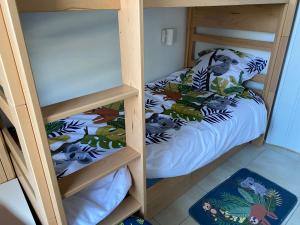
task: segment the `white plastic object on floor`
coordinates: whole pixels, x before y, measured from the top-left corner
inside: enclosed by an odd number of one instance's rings
[[[14,179],[0,185],[0,205],[2,209],[4,209],[13,215],[20,223],[17,224],[31,225],[35,225],[36,224],[34,220],[22,190],[20,185],[17,179]],[[3,219],[1,217],[0,222],[2,225]],[[3,212],[5,210],[0,210]]]

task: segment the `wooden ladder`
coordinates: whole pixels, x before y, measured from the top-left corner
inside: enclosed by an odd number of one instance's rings
[[[29,59],[23,35],[16,2],[12,0],[0,0],[0,86],[0,108],[15,128],[19,141],[18,145],[7,129],[3,129],[3,135],[17,175],[42,224],[67,224],[65,213],[63,208],[62,199],[67,198],[77,193],[99,179],[120,168],[127,165],[132,176],[133,185],[128,196],[101,224],[117,224],[125,218],[139,210],[142,215],[145,211],[145,182],[144,101],[143,22],[143,0],[102,1],[103,5],[93,2],[99,5],[99,9],[104,8],[113,8],[118,10],[121,56],[122,75],[123,85],[118,87],[41,108],[38,99]],[[88,166],[58,181],[54,169],[45,128],[45,123],[55,121],[77,113],[83,112],[124,99],[125,111],[126,141],[127,147],[118,152]],[[77,7],[88,9],[84,4]],[[27,7],[23,3],[22,7]]]

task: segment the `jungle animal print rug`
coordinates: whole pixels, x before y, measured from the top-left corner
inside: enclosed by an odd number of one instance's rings
[[[297,197],[291,193],[276,184],[257,174],[246,169],[241,169],[225,181],[212,190],[192,206],[189,210],[190,215],[201,225],[277,225],[281,224],[297,203]]]

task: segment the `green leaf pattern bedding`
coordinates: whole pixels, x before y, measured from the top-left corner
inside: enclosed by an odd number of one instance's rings
[[[186,69],[170,75],[164,79],[149,83],[145,85],[145,103],[146,125],[146,135],[145,139],[147,146],[151,151],[154,147],[156,152],[170,142],[182,128],[196,127],[203,123],[213,126],[232,119],[234,109],[238,107],[241,100],[246,100],[258,105],[264,105],[262,99],[251,91],[246,89],[240,94],[233,96],[223,96],[216,93],[200,90],[195,83],[197,83],[197,78],[193,77],[190,70]],[[119,150],[126,146],[124,108],[123,102],[118,102],[45,125],[49,143],[56,172],[58,179],[78,170],[85,166]],[[222,90],[222,81],[215,87]]]

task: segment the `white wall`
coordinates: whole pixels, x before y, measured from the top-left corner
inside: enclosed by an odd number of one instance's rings
[[[42,13],[26,14],[22,16],[22,21],[26,42],[28,48],[39,98],[42,106],[106,89],[121,84],[119,46],[117,16],[117,12],[107,11],[95,11],[91,12],[76,12]],[[147,9],[145,12],[145,80],[149,81],[157,79],[183,67],[185,46],[185,29],[186,9]],[[160,41],[162,28],[170,28],[168,27],[177,28],[177,39],[175,45],[171,47],[162,46]]]
[[[278,145],[286,148],[300,152],[300,83],[299,62],[300,56],[300,20],[299,5],[298,10],[298,15],[297,15],[291,40],[286,60],[283,71],[281,80],[273,113],[272,117],[269,131],[267,139],[267,143]]]
[[[145,81],[152,81],[167,75],[170,73],[182,68],[184,65],[185,54],[185,50],[186,26],[186,10],[183,8],[171,8],[167,9],[147,9],[144,11],[145,23]],[[176,38],[174,46],[165,46],[161,45],[161,28],[176,28],[177,31],[175,37]]]

